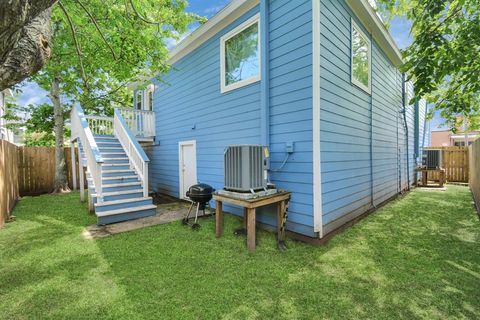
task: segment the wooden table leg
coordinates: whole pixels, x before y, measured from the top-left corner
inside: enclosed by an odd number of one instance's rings
[[[245,229],[245,233],[247,231],[248,227],[248,209],[246,208],[244,208],[244,212],[243,225]]]
[[[277,205],[277,241],[280,241],[282,225],[283,221],[283,217],[282,210],[283,210],[282,205],[283,202],[279,202]]]
[[[247,245],[249,252],[254,252],[256,247],[256,210],[255,208],[247,209]]]
[[[286,231],[285,227],[287,210],[287,201],[282,201],[278,203],[277,210],[277,246],[280,251],[285,251],[287,248],[285,242]]]
[[[445,183],[445,179],[446,173],[445,175],[445,170],[441,169],[443,170],[440,170],[439,177],[440,177],[439,181],[440,179],[440,187],[443,187]]]
[[[222,202],[220,201],[216,201],[216,237],[219,238],[222,236],[223,230],[223,213]]]
[[[278,243],[286,241],[285,240],[285,230],[284,221],[285,217],[286,205],[285,201],[282,201],[278,203],[277,212],[277,239]]]

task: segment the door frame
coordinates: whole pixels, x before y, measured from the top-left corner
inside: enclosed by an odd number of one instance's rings
[[[183,147],[186,146],[193,146],[193,161],[194,165],[195,181],[199,182],[198,181],[197,174],[197,159],[196,154],[197,156],[196,145],[196,140],[190,140],[188,141],[181,141],[178,143],[179,147],[179,161],[178,165],[179,171],[179,198],[182,199],[186,199],[185,192],[186,194],[186,190],[184,190],[184,176],[182,168],[183,162]]]

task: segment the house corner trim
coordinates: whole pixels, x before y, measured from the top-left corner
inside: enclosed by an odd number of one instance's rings
[[[318,233],[320,238],[323,238],[323,229],[322,194],[320,140],[320,93],[320,74],[321,70],[320,65],[320,53],[321,47],[320,43],[321,39],[321,28],[320,21],[321,17],[320,6],[320,0],[312,0],[312,69],[312,87],[313,91],[312,96],[312,115],[313,127],[312,145],[313,157],[313,194],[314,226],[314,231]]]

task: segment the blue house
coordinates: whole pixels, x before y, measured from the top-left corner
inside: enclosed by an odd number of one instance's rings
[[[379,17],[366,0],[233,0],[230,4],[180,43],[170,54],[171,70],[146,91],[136,91],[136,109],[153,109],[155,134],[150,145],[144,148],[150,160],[148,182],[150,190],[183,198],[188,187],[197,182],[208,183],[218,190],[224,186],[223,159],[225,147],[237,144],[260,144],[270,149],[269,179],[278,187],[292,192],[287,229],[295,233],[314,238],[322,238],[353,219],[391,199],[414,184],[417,179],[415,168],[423,145],[426,105],[423,101],[409,107],[408,102],[413,96],[413,88],[398,69],[402,62],[401,54]],[[266,208],[256,216],[260,222],[268,226],[275,226],[275,216]],[[227,207],[225,211],[240,214],[239,208]]]

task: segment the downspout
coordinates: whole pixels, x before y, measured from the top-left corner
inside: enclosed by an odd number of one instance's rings
[[[402,76],[402,88],[403,96],[402,94],[403,107],[403,111],[402,109],[404,123],[405,135],[406,143],[405,141],[406,151],[406,156],[407,160],[406,164],[407,172],[407,189],[409,192],[410,188],[410,167],[409,160],[410,162],[409,153],[409,136],[407,118],[406,114],[407,112],[407,104],[408,102],[406,96],[407,95],[406,88],[406,78],[404,73]]]
[[[425,141],[427,125],[428,106],[428,105],[426,102],[425,107],[424,121],[423,128],[422,146],[422,154],[425,147]]]
[[[373,83],[373,68],[370,68],[370,89],[371,87],[370,94],[370,165],[371,193],[371,207],[375,209],[376,207],[375,203],[374,188],[374,174],[373,170],[374,164],[373,157],[374,153],[373,148]],[[374,42],[373,37],[371,33],[370,34],[370,40],[372,44]],[[372,54],[371,51],[370,49],[370,54]],[[372,61],[371,57],[370,60]]]
[[[270,140],[270,83],[269,60],[269,0],[261,0],[260,7],[260,39],[261,47],[260,51],[261,59],[261,85],[260,109],[261,131],[261,144],[268,147]]]

